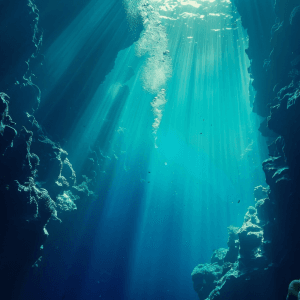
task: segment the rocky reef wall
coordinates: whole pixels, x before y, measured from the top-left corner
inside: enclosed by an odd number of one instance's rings
[[[48,35],[51,28],[40,29],[40,11],[33,0],[12,1],[0,3],[0,25],[1,39],[0,52],[1,56],[0,77],[0,199],[1,206],[0,215],[0,271],[2,294],[6,295],[6,299],[18,299],[22,282],[31,267],[37,266],[42,257],[48,234],[46,227],[49,221],[61,223],[67,211],[73,211],[77,209],[76,201],[87,200],[86,205],[97,197],[98,158],[95,151],[90,151],[80,171],[76,173],[68,157],[68,152],[62,148],[63,138],[54,132],[55,138],[49,136],[40,120],[44,120],[41,105],[43,98],[43,88],[39,88],[39,82],[33,70],[39,70],[39,76],[42,77],[43,52],[47,50],[42,47],[44,31]],[[56,25],[55,29],[60,30],[65,25],[64,11],[60,5],[59,1],[53,2],[51,7],[60,21]],[[119,48],[114,49],[109,66],[103,73],[103,79],[111,69],[118,52],[125,46],[120,44]],[[77,3],[74,15],[86,4],[83,0],[81,4]],[[62,121],[52,116],[53,123]],[[47,9],[47,3],[42,3],[42,9]],[[47,45],[52,44],[48,36]],[[133,37],[126,42],[133,43]],[[127,16],[124,11],[124,23]],[[56,30],[51,37],[55,38]],[[44,25],[49,24],[44,20]]]
[[[1,286],[6,299],[17,299],[20,285],[28,269],[36,265],[42,256],[44,245],[48,236],[46,226],[50,219],[61,221],[56,212],[61,211],[76,209],[75,201],[81,197],[86,197],[91,194],[85,182],[79,184],[76,180],[76,174],[67,158],[68,153],[59,146],[59,141],[54,142],[50,140],[36,120],[34,114],[39,107],[41,96],[41,91],[34,81],[33,66],[41,63],[42,57],[40,53],[43,37],[42,32],[39,28],[39,11],[34,2],[30,1],[12,1],[1,4],[1,34],[2,40],[0,51],[2,59],[1,66],[0,89],[1,87],[0,102],[0,192],[1,197],[0,238],[0,275],[2,279]]]
[[[300,191],[299,187],[300,173],[300,139],[299,128],[300,110],[299,106],[300,96],[300,39],[299,35],[300,21],[300,0],[259,1],[255,0],[235,0],[234,4],[241,16],[243,27],[248,30],[249,40],[249,47],[246,51],[251,62],[249,70],[252,80],[252,85],[256,93],[253,105],[253,111],[264,118],[259,129],[268,142],[269,158],[263,162],[263,168],[269,188],[257,187],[254,192],[256,202],[255,207],[249,207],[242,228],[229,228],[228,249],[220,249],[215,251],[209,264],[200,265],[195,268],[192,274],[194,288],[200,299],[286,299],[299,299],[297,288],[299,281],[295,281],[289,286],[290,282],[299,277],[299,256],[300,236],[298,230],[298,217],[300,209]]]

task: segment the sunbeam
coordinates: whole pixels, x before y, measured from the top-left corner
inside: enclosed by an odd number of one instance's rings
[[[89,89],[81,113],[69,134],[66,146],[70,153],[70,159],[76,169],[81,169],[89,147],[98,153],[102,180],[106,185],[100,184],[99,192],[104,203],[89,263],[89,274],[81,291],[91,289],[100,271],[105,269],[106,279],[100,282],[103,297],[117,298],[121,290],[124,299],[191,299],[195,296],[187,276],[198,262],[209,261],[212,249],[226,246],[228,225],[242,225],[245,210],[253,201],[253,188],[264,180],[260,165],[262,156],[256,131],[258,118],[251,113],[249,90],[250,77],[248,73],[249,61],[245,53],[248,42],[238,14],[229,1],[143,1],[136,3],[134,7],[127,6],[128,20],[141,13],[145,28],[137,42],[118,53],[114,66],[103,82],[98,82],[96,73],[101,69],[102,60],[94,60],[94,71],[88,73],[88,85],[95,86],[93,95]],[[68,57],[59,67],[53,67],[53,76],[58,85],[67,66],[72,64],[83,41],[99,39],[98,35],[89,23],[82,21],[88,29],[79,31],[72,24],[65,34],[68,39],[62,35],[50,49],[48,63],[53,64],[57,54]],[[98,4],[91,2],[81,18],[90,20],[91,24]],[[116,280],[122,276],[118,292],[110,289],[108,283]],[[76,35],[76,42],[71,53],[64,53]],[[118,268],[122,269],[120,276]]]
[[[209,262],[213,250],[227,245],[227,226],[242,226],[247,208],[254,203],[253,189],[266,181],[260,164],[268,152],[257,129],[261,120],[252,111],[253,96],[249,92],[251,79],[248,70],[250,63],[245,51],[248,47],[248,37],[235,6],[228,0],[123,0],[101,1],[91,0],[57,36],[45,52],[43,66],[36,66],[36,71],[44,76],[37,79],[42,92],[41,104],[36,118],[47,135],[58,141],[65,150],[61,156],[69,156],[62,163],[71,165],[75,184],[66,183],[68,174],[60,170],[60,194],[55,200],[64,222],[71,210],[75,210],[78,218],[70,244],[69,252],[63,252],[65,273],[61,277],[49,276],[50,286],[56,286],[58,291],[49,291],[49,299],[56,299],[62,292],[70,299],[149,300],[196,299],[190,276],[196,264]],[[84,203],[71,189],[93,195],[93,201]],[[55,274],[56,265],[48,264],[47,272]],[[51,157],[49,177],[56,166]],[[23,290],[30,291],[30,282]],[[38,287],[40,295],[44,287]]]

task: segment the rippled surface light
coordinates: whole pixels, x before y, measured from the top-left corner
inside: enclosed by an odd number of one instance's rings
[[[103,299],[151,300],[156,299],[196,299],[190,275],[197,263],[209,262],[213,249],[226,246],[228,225],[241,226],[247,206],[254,204],[253,188],[265,181],[261,169],[261,150],[258,140],[256,117],[250,112],[248,62],[245,52],[247,37],[241,26],[240,19],[228,0],[185,1],[180,0],[125,2],[129,20],[133,22],[143,9],[144,32],[137,43],[119,52],[113,69],[95,90],[76,125],[68,136],[70,157],[76,169],[80,169],[89,147],[98,150],[102,179],[99,183],[100,200],[103,205],[97,224],[96,234],[89,238],[93,241],[84,281],[78,294],[83,300],[86,291],[97,289]],[[80,20],[65,32],[49,51],[48,58],[52,65],[53,87],[59,82],[64,66],[55,67],[58,55],[66,58],[63,63],[67,65],[74,59],[77,49],[89,35],[93,38],[93,26],[101,19],[96,13],[97,2],[92,1]],[[89,84],[93,84],[94,77],[90,76]],[[92,26],[84,25],[87,18]],[[151,9],[139,6],[147,4]],[[79,44],[78,31],[82,36]]]

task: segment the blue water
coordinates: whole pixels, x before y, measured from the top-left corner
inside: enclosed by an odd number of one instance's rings
[[[85,104],[76,123],[65,135],[65,147],[75,170],[81,169],[89,148],[96,148],[101,152],[99,170],[102,174],[99,183],[97,200],[88,204],[77,202],[78,210],[72,218],[72,213],[61,213],[63,224],[53,223],[49,225],[50,239],[46,248],[46,259],[24,286],[23,299],[101,299],[114,300],[197,299],[190,275],[196,264],[209,262],[214,249],[226,246],[228,225],[241,226],[247,207],[254,204],[253,187],[265,183],[261,165],[266,152],[258,130],[259,119],[251,111],[249,95],[249,62],[245,52],[247,45],[247,34],[243,30],[239,19],[231,23],[232,9],[230,1],[164,1],[159,9],[161,24],[167,37],[168,61],[156,66],[146,78],[144,73],[147,68],[147,56],[137,56],[137,43],[127,47],[119,52],[111,70],[102,83],[97,82],[102,65],[109,57],[109,49],[118,43],[121,28],[116,20],[112,19],[102,28],[101,22],[110,6],[98,1],[91,1],[85,9],[49,48],[45,55],[44,67],[48,76],[44,91],[45,98],[59,86],[68,66],[72,63],[89,39],[96,41],[101,32],[115,27],[115,38],[106,46],[106,51],[85,74],[89,79],[82,95]],[[153,128],[156,116],[150,103],[165,88],[165,102],[160,108],[159,126]],[[59,109],[61,100],[58,94],[57,99],[52,99],[52,107]],[[66,85],[75,83],[70,75]],[[89,58],[89,52],[85,49],[85,59]],[[159,51],[164,51],[164,40]],[[88,89],[93,85],[93,93]]]

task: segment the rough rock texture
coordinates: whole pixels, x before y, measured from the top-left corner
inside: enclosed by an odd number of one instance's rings
[[[36,262],[41,255],[43,246],[48,234],[45,227],[51,216],[56,216],[55,202],[51,198],[46,190],[42,188],[38,188],[35,182],[39,160],[38,156],[31,152],[31,146],[33,133],[24,128],[18,132],[14,129],[14,123],[8,113],[8,96],[2,93],[0,103],[0,117],[1,121],[0,128],[0,143],[1,147],[0,158],[0,192],[1,196],[0,225],[0,273],[2,280],[4,292],[10,296],[6,299],[12,299],[12,292],[17,289],[18,280],[21,279],[26,270]]]
[[[0,137],[0,262],[1,294],[5,295],[6,299],[18,299],[18,292],[23,278],[30,267],[36,266],[41,258],[45,241],[48,235],[46,226],[50,219],[59,220],[57,212],[76,209],[75,201],[84,197],[93,197],[94,193],[90,190],[92,181],[95,177],[96,164],[89,164],[84,168],[90,177],[84,176],[78,180],[70,162],[67,157],[68,153],[60,147],[59,143],[51,141],[36,120],[33,114],[39,105],[40,95],[40,90],[32,81],[34,76],[31,72],[31,66],[39,62],[39,54],[42,38],[42,32],[38,29],[39,11],[32,0],[20,1],[13,0],[0,4],[0,22],[1,40],[0,53],[2,58],[0,70]],[[93,159],[93,153],[87,159]]]
[[[244,219],[244,222],[241,228],[230,226],[228,229],[229,234],[228,243],[228,250],[222,248],[215,251],[211,259],[211,264],[198,265],[193,271],[192,276],[194,287],[200,299],[254,299],[254,294],[257,298],[257,292],[252,288],[260,289],[263,284],[261,281],[265,273],[269,273],[273,266],[271,262],[265,254],[266,249],[270,243],[265,241],[264,232],[264,228],[268,226],[267,222],[259,219],[257,215],[264,215],[263,212],[268,204],[267,198],[265,199],[257,199],[255,207],[249,207]],[[245,295],[245,288],[249,283],[249,290]],[[264,278],[266,284],[269,281]],[[266,196],[268,193],[260,194]],[[267,295],[265,290],[263,295]]]
[[[299,255],[300,239],[299,231],[300,191],[299,187],[300,173],[300,77],[300,0],[278,0],[274,1],[246,0],[235,0],[234,3],[242,18],[242,24],[247,29],[249,36],[249,47],[246,52],[251,60],[249,71],[256,94],[253,106],[253,111],[265,118],[259,129],[267,139],[269,146],[269,158],[263,162],[263,168],[269,188],[256,187],[254,193],[256,201],[255,208],[251,206],[246,214],[243,226],[237,231],[238,239],[238,259],[233,263],[232,267],[221,279],[217,278],[214,283],[215,287],[209,296],[199,294],[199,284],[195,287],[200,299],[245,299],[286,299],[296,299],[298,293],[293,292],[292,281],[300,277],[299,272],[300,259]],[[228,254],[232,251],[228,242],[229,249]]]
[[[96,198],[100,154],[96,152],[92,145],[79,173],[74,170],[66,150],[60,145],[64,143],[64,134],[62,127],[67,124],[76,123],[75,113],[64,114],[65,109],[73,99],[74,94],[78,94],[78,104],[84,105],[79,93],[85,84],[75,83],[66,94],[60,95],[64,98],[61,105],[57,107],[44,127],[37,121],[45,119],[46,107],[43,111],[42,100],[43,88],[47,89],[47,79],[41,80],[46,86],[40,89],[37,84],[43,73],[41,64],[44,58],[41,52],[44,31],[47,37],[45,45],[49,46],[57,36],[89,2],[81,0],[70,8],[67,17],[61,1],[37,1],[42,10],[44,29],[40,30],[40,12],[34,0],[9,0],[0,3],[0,31],[1,35],[0,54],[1,59],[0,70],[0,221],[0,261],[1,295],[5,295],[7,299],[17,299],[22,280],[31,266],[37,266],[42,254],[48,234],[46,226],[51,219],[61,222],[64,218],[65,212],[77,209],[76,201]],[[112,52],[105,68],[101,70],[100,83],[113,67],[116,56],[121,49],[131,44],[139,34],[137,29],[137,34],[131,37],[123,36],[125,42]],[[122,6],[113,5],[123,23],[127,24],[126,15]],[[94,57],[99,55],[99,50],[103,51],[103,40],[101,40],[95,52],[87,63],[94,63]],[[63,89],[59,89],[49,97],[57,97]],[[55,139],[44,129],[55,128],[52,134]],[[53,16],[49,11],[53,12],[57,22],[48,22]],[[78,118],[82,115],[79,108],[76,112]],[[39,70],[39,77],[32,73]],[[113,37],[113,31],[106,34]],[[128,27],[122,26],[125,33]],[[73,68],[79,68],[75,62]],[[111,22],[109,18],[104,22]]]
[[[192,273],[192,277],[194,288],[198,294],[200,299],[204,299],[208,296],[212,289],[214,289],[218,280],[231,268],[231,263],[224,261],[228,250],[223,248],[215,250],[211,258],[211,264],[200,264],[194,269]]]

